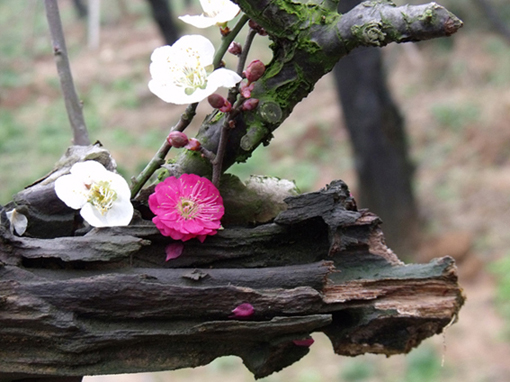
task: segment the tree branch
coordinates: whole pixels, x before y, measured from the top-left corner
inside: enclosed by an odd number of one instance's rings
[[[462,26],[462,22],[444,8],[434,3],[424,5],[397,7],[387,2],[364,2],[342,16],[327,5],[293,2],[237,0],[245,13],[265,29],[273,41],[273,58],[262,78],[257,81],[251,96],[260,100],[258,108],[244,113],[236,119],[236,128],[230,135],[223,168],[227,169],[232,163],[245,161],[261,143],[268,143],[272,137],[272,133],[290,114],[295,106],[312,91],[315,83],[333,68],[337,61],[359,46],[384,46],[391,42],[403,42],[424,40],[453,34]],[[205,120],[197,136],[200,141],[205,143],[207,149],[216,153],[223,120],[213,116]],[[200,157],[191,157],[189,153],[182,153],[176,163],[182,172],[209,174],[211,170]]]
[[[69,63],[68,55],[59,12],[57,0],[45,0],[46,13],[51,35],[55,60],[68,116],[73,133],[73,144],[84,146],[91,145],[82,111],[82,106],[79,100],[75,89],[72,75]]]

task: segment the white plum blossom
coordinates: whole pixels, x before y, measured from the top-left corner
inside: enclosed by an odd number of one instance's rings
[[[98,227],[127,226],[133,217],[133,207],[130,201],[131,194],[129,186],[125,180],[118,174],[107,170],[103,165],[95,161],[87,161],[74,164],[70,170],[70,174],[62,176],[55,181],[55,191],[58,197],[68,206],[74,209],[80,209],[80,214],[91,226]]]
[[[25,232],[27,228],[28,222],[28,220],[26,216],[21,213],[20,213],[15,209],[12,210],[5,213],[10,223],[10,231],[12,235],[14,231],[20,236],[22,236]]]
[[[190,15],[180,16],[179,19],[198,28],[205,28],[217,25],[222,25],[235,18],[240,11],[239,6],[229,0],[200,0],[203,11],[202,15]]]
[[[155,49],[151,56],[150,72],[152,79],[148,85],[151,92],[166,102],[177,104],[189,104],[199,102],[215,92],[220,87],[232,87],[243,79],[238,74],[231,70],[221,68],[214,70],[213,63],[215,49],[211,41],[200,35],[187,35],[182,37],[171,46],[164,46]]]

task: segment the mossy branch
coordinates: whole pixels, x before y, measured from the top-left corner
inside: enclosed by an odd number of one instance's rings
[[[354,49],[361,46],[383,46],[393,42],[419,41],[454,34],[462,25],[462,21],[440,5],[433,3],[423,5],[398,7],[387,1],[364,2],[342,16],[333,10],[334,1],[318,3],[305,2],[236,0],[245,13],[266,30],[272,40],[273,58],[264,75],[257,83],[251,96],[260,100],[259,107],[240,116],[236,122],[236,129],[231,132],[223,166],[225,170],[234,163],[245,161],[261,143],[268,143],[272,137],[272,133],[290,114],[295,106],[312,91],[316,82],[333,68],[336,63]],[[210,151],[216,152],[223,123],[221,116],[214,114],[204,121],[197,137]],[[210,166],[205,164],[203,158],[184,152],[177,160],[178,171],[210,175]]]

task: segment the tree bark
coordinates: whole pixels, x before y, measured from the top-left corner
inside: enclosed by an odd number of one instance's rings
[[[138,219],[127,227],[94,229],[78,237],[36,238],[12,236],[6,225],[0,228],[0,381],[49,376],[76,377],[87,375],[165,370],[204,365],[221,356],[238,355],[256,378],[264,377],[297,361],[309,351],[303,343],[314,332],[324,332],[331,340],[336,354],[352,356],[369,352],[388,355],[408,352],[425,338],[438,333],[456,317],[464,299],[458,284],[454,262],[451,258],[436,259],[428,264],[404,265],[385,244],[378,217],[365,210],[358,211],[346,185],[338,180],[323,190],[287,199],[288,209],[278,215],[273,222],[253,227],[228,227],[203,242],[185,242],[183,255],[165,263],[165,247],[174,241],[161,235],[151,222]],[[232,315],[235,308],[244,303],[252,304],[255,313],[243,319]],[[39,184],[33,186],[38,193],[45,189]]]
[[[346,124],[353,149],[358,181],[358,205],[368,208],[384,220],[385,236],[390,246],[398,252],[409,250],[412,246],[417,230],[417,209],[412,186],[413,167],[408,156],[408,146],[403,119],[387,87],[380,48],[362,47],[338,62],[333,70]],[[340,2],[339,11],[345,13],[358,4],[360,0],[348,0]]]

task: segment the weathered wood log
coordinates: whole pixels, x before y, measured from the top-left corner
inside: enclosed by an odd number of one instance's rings
[[[26,377],[65,376],[166,370],[203,365],[222,355],[238,355],[258,379],[297,361],[309,351],[302,343],[314,332],[323,332],[331,339],[335,353],[352,356],[369,352],[389,355],[408,352],[425,338],[438,333],[456,317],[464,299],[458,284],[454,262],[451,258],[437,259],[428,264],[404,265],[385,244],[379,218],[367,211],[358,211],[346,185],[338,180],[322,190],[287,199],[288,209],[278,215],[273,222],[252,227],[227,227],[202,243],[186,242],[183,255],[165,263],[165,247],[173,240],[161,236],[152,222],[139,219],[127,227],[91,230],[83,236],[48,238],[14,237],[5,226],[0,229],[0,380],[7,381]],[[243,302],[253,305],[254,314],[243,319],[233,316],[232,311]]]

